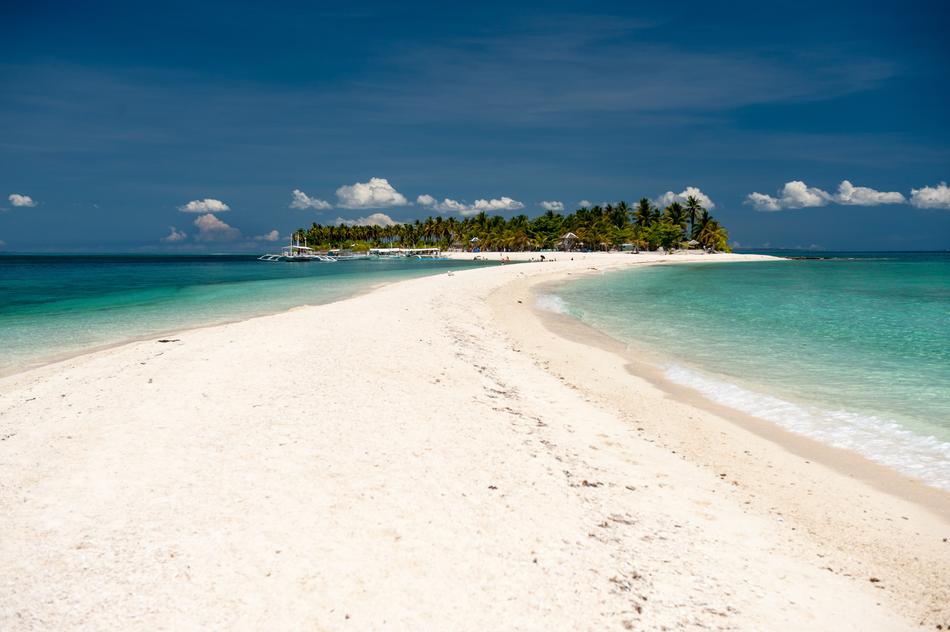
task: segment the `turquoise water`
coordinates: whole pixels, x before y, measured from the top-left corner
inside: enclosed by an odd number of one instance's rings
[[[427,275],[481,264],[465,262],[408,259],[400,260],[372,260],[331,263],[264,263],[251,256],[232,255],[210,256],[144,256],[0,255],[0,375],[53,358],[147,335],[285,310],[298,305],[325,303],[351,295],[382,282]]]
[[[542,301],[577,317],[640,350],[661,365],[668,379],[695,389],[710,399],[840,447],[848,448],[933,484],[950,490],[950,255],[943,253],[821,253],[822,259],[645,267],[577,281],[564,286]]]

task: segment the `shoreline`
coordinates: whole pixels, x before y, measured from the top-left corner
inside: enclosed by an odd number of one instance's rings
[[[950,490],[935,485],[890,466],[878,462],[853,449],[834,446],[821,440],[786,428],[777,423],[712,400],[693,388],[673,381],[665,376],[656,362],[668,359],[659,352],[627,343],[568,314],[557,313],[537,306],[537,299],[544,294],[555,293],[565,280],[540,282],[529,289],[533,298],[531,306],[538,321],[546,328],[561,337],[588,346],[592,346],[623,358],[629,374],[646,381],[678,401],[721,417],[766,440],[779,445],[796,454],[819,462],[835,469],[842,475],[852,475],[890,495],[917,503],[950,522]]]
[[[223,325],[175,332],[176,344],[132,343],[0,379],[0,469],[5,483],[0,509],[9,519],[8,536],[0,544],[0,580],[16,589],[0,596],[0,622],[19,630],[39,625],[148,628],[201,626],[247,628],[265,619],[279,627],[385,627],[389,624],[480,629],[487,627],[725,627],[745,629],[903,629],[920,621],[946,624],[946,544],[930,543],[931,533],[948,525],[920,509],[892,526],[895,539],[916,530],[929,539],[920,564],[931,563],[931,574],[915,579],[912,567],[850,542],[786,497],[779,479],[764,479],[754,505],[733,470],[669,446],[670,437],[652,433],[657,422],[686,429],[709,412],[677,402],[628,372],[621,358],[547,331],[519,292],[550,277],[632,264],[627,255],[592,256],[572,262],[481,268],[390,283],[360,296]],[[895,510],[890,495],[850,480],[848,503],[836,509],[863,530],[868,507],[884,520]],[[589,387],[625,379],[639,406],[632,416],[614,393],[607,409]],[[742,440],[784,472],[797,457],[757,436]],[[570,345],[588,373],[569,376],[544,355],[560,355]],[[286,354],[303,347],[328,359],[325,364],[285,361]],[[809,502],[842,503],[821,485]],[[707,261],[751,259],[708,256]],[[724,419],[715,431],[730,432]]]
[[[307,302],[285,308],[271,309],[235,317],[218,320],[203,321],[176,328],[165,328],[149,333],[122,338],[70,351],[43,356],[28,362],[0,369],[0,379],[40,369],[49,366],[131,344],[148,341],[157,338],[168,338],[190,331],[232,324],[249,320],[332,303],[369,293],[390,284],[419,277],[409,277],[405,279],[398,279],[394,281],[380,281],[371,283],[345,295],[331,297],[327,301]]]
[[[836,447],[786,429],[774,423],[712,401],[695,390],[668,380],[657,366],[636,357],[625,343],[571,316],[540,308],[538,298],[571,281],[569,273],[542,280],[521,280],[504,288],[509,294],[528,296],[513,307],[500,289],[489,300],[507,332],[521,349],[532,349],[535,360],[548,371],[606,409],[623,414],[642,434],[666,448],[746,489],[747,501],[764,514],[777,514],[784,523],[793,508],[792,520],[812,535],[833,536],[840,551],[861,547],[879,568],[891,567],[893,573],[922,578],[934,571],[933,560],[927,558],[935,545],[944,544],[950,528],[950,492],[871,460],[855,451]],[[647,383],[655,389],[654,400],[673,401],[697,413],[686,426],[674,430],[638,411],[637,404],[617,398],[617,393],[629,389],[643,395],[639,384]],[[849,497],[866,517],[855,530],[851,513],[846,520],[837,515],[838,507],[817,502],[812,497],[822,486],[829,502]],[[511,325],[527,317],[558,339],[558,344],[539,343],[540,336],[529,327]],[[943,604],[950,595],[950,578],[938,571],[920,585],[943,586]],[[563,345],[572,343],[595,352],[596,358],[579,362],[582,354],[568,352]],[[837,563],[855,575],[867,564],[855,564],[845,556]],[[939,557],[944,568],[950,568],[950,557],[945,550]],[[887,498],[875,498],[861,488],[870,487]],[[914,528],[893,530],[893,525],[914,522]],[[906,591],[911,599],[925,591],[918,588]],[[510,309],[520,313],[514,318],[504,316]],[[761,462],[763,450],[769,455],[769,462]],[[934,598],[932,605],[937,607],[942,601]],[[775,494],[781,488],[788,493]]]
[[[532,308],[538,321],[547,329],[561,338],[587,346],[594,347],[622,358],[626,371],[635,377],[646,381],[675,400],[692,407],[700,408],[789,451],[798,456],[805,457],[832,468],[842,475],[851,476],[896,498],[918,504],[950,523],[950,491],[935,486],[883,464],[878,463],[853,450],[833,446],[811,437],[793,432],[775,423],[709,399],[694,389],[672,381],[664,376],[661,370],[650,361],[636,358],[626,343],[569,315],[548,311],[533,304]],[[560,285],[560,281],[545,281],[530,289],[534,299]]]
[[[0,379],[29,372],[130,344],[147,341],[159,337],[170,337],[194,330],[232,324],[252,319],[275,315],[299,309],[318,306],[340,301],[374,291],[380,287],[419,277],[409,277],[405,279],[372,283],[352,293],[332,298],[325,302],[309,302],[287,308],[268,310],[232,318],[199,322],[176,328],[166,328],[142,334],[93,345],[70,351],[43,356],[23,363],[0,369]],[[553,253],[536,253],[531,251],[506,253],[488,252],[484,253],[452,252],[443,253],[449,261],[472,261],[477,256],[482,255],[482,260],[499,263],[502,256],[514,256],[513,263],[522,263],[534,261],[541,254],[549,255]],[[590,255],[597,257],[602,253],[577,253],[578,257]],[[115,256],[128,256],[118,252]],[[433,272],[436,276],[444,272]],[[187,256],[207,256],[205,255],[182,255]]]

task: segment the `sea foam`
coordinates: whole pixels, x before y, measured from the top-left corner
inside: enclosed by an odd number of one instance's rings
[[[571,313],[567,304],[560,296],[552,294],[539,295],[536,301],[537,307],[543,310],[563,314],[569,314]]]
[[[950,490],[950,443],[941,441],[934,437],[919,435],[904,428],[897,422],[870,415],[862,415],[851,411],[826,409],[816,406],[795,403],[767,394],[754,391],[705,373],[672,363],[665,368],[665,376],[673,382],[697,391],[712,401],[776,424],[792,432],[810,437],[833,446],[854,451],[871,460],[917,478],[931,485]]]

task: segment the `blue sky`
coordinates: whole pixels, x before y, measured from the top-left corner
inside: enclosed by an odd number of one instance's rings
[[[570,211],[582,201],[634,200],[699,188],[740,246],[906,249],[948,248],[950,234],[950,146],[950,46],[946,42],[950,9],[941,2],[783,3],[479,3],[454,8],[441,3],[155,3],[28,3],[0,7],[0,241],[6,250],[261,250],[270,238],[317,221],[401,221],[438,213],[459,216],[486,207],[506,215],[543,213],[542,202],[560,202]]]

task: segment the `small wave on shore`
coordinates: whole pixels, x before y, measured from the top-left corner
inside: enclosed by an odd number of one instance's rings
[[[833,410],[790,402],[768,394],[753,391],[722,379],[676,364],[670,364],[665,369],[665,377],[675,383],[693,389],[712,401],[779,425],[792,432],[813,438],[830,445],[856,452],[871,460],[917,478],[933,486],[950,490],[950,444],[931,436],[922,436],[906,429],[896,422],[870,415],[864,415],[843,409]]]
[[[572,314],[566,301],[560,296],[553,294],[543,294],[537,297],[536,302],[537,307],[543,310],[556,313],[570,315]]]

